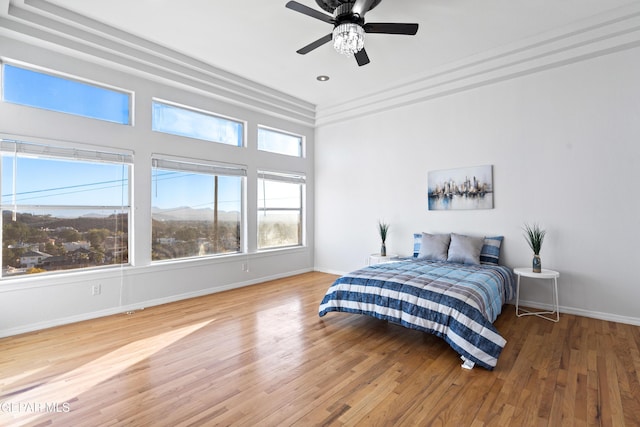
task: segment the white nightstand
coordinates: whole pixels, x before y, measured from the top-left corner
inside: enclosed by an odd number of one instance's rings
[[[514,272],[517,276],[516,305],[516,315],[520,317],[528,315],[534,315],[555,322],[559,322],[558,295],[558,289],[557,280],[559,276],[559,272],[552,270],[542,269],[540,273],[534,273],[531,267],[525,267],[523,268],[515,268]],[[535,311],[537,312],[527,311],[519,308],[519,298],[521,277],[524,277],[538,279],[546,279],[553,280],[553,303],[554,311]],[[555,319],[544,315],[552,315],[555,314]]]
[[[395,254],[389,254],[389,252],[386,256],[382,256],[378,253],[376,254],[372,254],[369,256],[368,265],[372,265],[384,263],[393,261],[397,259],[399,255]]]

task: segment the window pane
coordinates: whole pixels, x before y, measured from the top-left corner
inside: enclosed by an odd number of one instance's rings
[[[243,146],[243,123],[192,110],[179,107],[158,102],[153,102],[152,130],[156,131],[231,145],[239,146]]]
[[[11,277],[19,275],[65,270],[101,267],[128,263],[128,209],[98,209],[84,210],[32,209],[13,212],[5,209],[3,213],[3,277]]]
[[[61,112],[123,124],[130,124],[130,94],[116,91],[65,78],[4,64],[4,101],[39,108]]]
[[[220,254],[237,253],[241,251],[240,237],[242,201],[242,186],[243,178],[239,176],[221,176],[181,171],[163,168],[155,168],[153,172],[152,231],[152,257],[153,261]]]
[[[265,179],[260,179],[258,190],[259,204],[258,209],[278,209],[287,208],[300,209],[301,205],[300,184],[294,183],[276,181]]]
[[[298,245],[302,245],[302,186],[305,184],[278,181],[260,178],[258,182],[258,249],[264,249]]]
[[[48,205],[113,206],[129,205],[129,196],[128,191],[124,191],[128,185],[128,166],[124,165],[84,161],[23,157],[18,156],[14,159],[14,154],[2,153],[2,206],[17,205]]]
[[[101,267],[112,265],[128,264],[129,184],[130,165],[15,156],[11,153],[2,153],[2,277],[9,277],[24,274]]]
[[[258,128],[258,149],[264,151],[293,156],[300,157],[302,156],[302,138],[298,136],[293,135],[262,128]]]
[[[258,242],[258,248],[263,249],[301,245],[301,228],[302,220],[300,211],[271,211],[261,211],[258,218],[258,227],[259,231]]]

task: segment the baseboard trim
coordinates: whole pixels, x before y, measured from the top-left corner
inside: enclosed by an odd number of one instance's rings
[[[625,324],[640,326],[640,318],[637,318],[608,313],[592,311],[573,307],[561,306],[559,308],[560,314],[568,314],[591,318]],[[549,304],[542,304],[537,302],[522,300],[520,300],[519,305],[522,306],[535,309],[552,311],[555,308]]]
[[[323,273],[335,275],[342,276],[348,273],[349,272],[335,270],[331,269],[319,268],[315,268],[314,272],[315,271]]]

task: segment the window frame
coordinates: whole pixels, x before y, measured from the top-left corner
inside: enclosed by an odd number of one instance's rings
[[[257,187],[256,210],[256,248],[257,252],[261,252],[286,249],[297,248],[306,246],[306,174],[299,172],[284,172],[262,169],[258,169],[256,183]],[[299,242],[295,244],[263,247],[260,246],[260,225],[259,216],[269,211],[298,211],[298,208],[284,208],[260,206],[260,192],[261,180],[268,180],[276,182],[298,184],[300,185],[299,192],[300,207],[299,209],[300,221],[298,235]]]
[[[291,132],[267,126],[261,125],[257,125],[256,143],[256,147],[258,151],[291,157],[294,158],[306,158],[306,141],[304,136]],[[260,132],[266,132],[283,135],[300,139],[299,140],[299,145],[298,149],[299,153],[296,155],[278,151],[272,150],[268,150],[260,147]]]
[[[152,187],[150,225],[152,237],[150,248],[151,252],[150,261],[151,265],[192,260],[210,259],[245,254],[247,250],[246,233],[246,207],[247,165],[210,161],[160,154],[152,154],[151,173]],[[240,183],[239,233],[238,237],[239,241],[238,252],[221,252],[162,259],[153,259],[153,248],[154,244],[153,229],[153,210],[154,206],[153,195],[157,190],[156,173],[158,169],[180,172],[188,172],[213,176],[241,177]]]
[[[12,60],[2,59],[0,62],[1,90],[0,99],[2,102],[34,108],[41,110],[65,114],[110,123],[118,124],[132,127],[134,124],[134,104],[135,95],[133,91],[67,73],[57,71],[43,67]],[[22,102],[10,101],[6,99],[6,66],[12,67],[30,72],[36,73],[59,79],[65,80],[72,83],[88,86],[106,91],[114,92],[123,95],[127,96],[127,122],[122,122],[117,120],[69,111],[58,109],[45,107]]]
[[[5,246],[4,236],[4,210],[13,211],[14,215],[21,211],[32,211],[36,210],[51,211],[83,211],[88,210],[115,211],[117,215],[126,215],[127,219],[126,229],[127,233],[126,246],[127,258],[125,262],[66,269],[57,269],[41,272],[35,275],[39,277],[43,276],[50,277],[56,275],[80,273],[90,271],[103,271],[128,267],[135,265],[134,261],[133,232],[132,233],[134,197],[132,183],[134,172],[133,152],[122,150],[89,148],[74,144],[67,144],[56,141],[52,143],[48,141],[24,141],[20,138],[7,137],[0,134],[0,171],[2,167],[2,160],[6,155],[17,157],[55,161],[91,163],[102,163],[126,167],[126,178],[122,179],[122,188],[126,187],[126,193],[127,202],[119,205],[109,205],[91,204],[87,205],[73,204],[45,204],[7,203],[0,199],[0,210],[3,214],[0,218],[0,243],[4,252]],[[28,273],[11,275],[4,272],[4,254],[0,252],[0,265],[2,269],[0,273],[0,282],[34,276]],[[124,227],[118,227],[116,233],[122,231]],[[0,180],[3,178],[0,172]]]
[[[206,110],[154,97],[151,100],[151,131],[164,134],[193,139],[200,141],[210,142],[224,146],[243,148],[247,146],[247,122],[236,118],[219,114]],[[162,105],[202,116],[209,117],[214,119],[226,121],[240,125],[241,128],[238,135],[240,139],[239,144],[232,144],[221,141],[173,131],[161,130],[156,128],[155,115],[155,104]]]

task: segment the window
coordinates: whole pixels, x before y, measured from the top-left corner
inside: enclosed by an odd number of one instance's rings
[[[305,184],[305,179],[304,175],[286,174],[258,171],[258,249],[267,249],[290,246],[303,245],[302,231],[303,217],[303,203]]]
[[[237,146],[239,147],[243,146],[244,132],[244,126],[242,122],[236,121],[221,117],[208,113],[186,108],[180,107],[157,101],[153,101],[152,128],[155,131],[204,140],[219,143]]]
[[[243,186],[247,168],[240,166],[198,163],[173,159],[153,158],[152,230],[152,260],[156,261],[192,257],[208,256],[241,252],[241,237],[243,202]]]
[[[261,127],[258,127],[258,150],[299,157],[302,157],[303,152],[302,137]]]
[[[2,139],[0,143],[2,246],[2,278],[25,274],[102,267],[114,265],[125,265],[129,263],[129,231],[131,155],[49,146]]]
[[[3,100],[7,102],[60,112],[122,124],[130,124],[131,94],[66,78],[7,64],[3,64]]]

